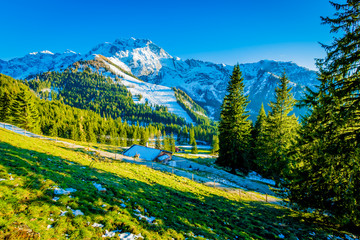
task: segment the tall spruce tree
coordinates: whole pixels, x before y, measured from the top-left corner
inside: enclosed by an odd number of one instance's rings
[[[8,122],[10,113],[10,110],[12,103],[13,100],[10,93],[5,89],[2,91],[2,95],[0,95],[0,121],[7,122]]]
[[[224,99],[221,108],[221,119],[219,125],[219,144],[220,142],[219,156],[216,163],[222,166],[226,166],[231,168],[231,172],[235,173],[235,169],[239,169],[244,172],[247,173],[249,168],[248,163],[248,150],[251,128],[251,121],[248,119],[249,115],[246,109],[249,102],[248,97],[244,95],[244,85],[242,76],[239,65],[236,65],[230,78],[230,81],[227,87],[227,94]]]
[[[29,91],[23,90],[17,94],[13,103],[11,107],[11,113],[10,113],[13,119],[13,123],[19,127],[23,128],[27,130],[31,131],[35,130],[39,128],[38,123],[38,110],[35,105],[34,99]]]
[[[159,129],[156,133],[155,146],[156,149],[161,149],[161,132]]]
[[[330,46],[323,45],[327,53],[326,59],[318,60],[320,86],[318,91],[309,93],[303,103],[311,108],[311,114],[304,120],[297,152],[294,157],[299,163],[294,168],[294,173],[287,186],[289,190],[289,200],[304,208],[315,208],[320,211],[329,213],[342,224],[346,224],[352,227],[360,227],[360,221],[360,125],[360,56],[359,52],[360,46],[360,4],[358,0],[347,0],[345,4],[330,3],[337,9],[334,18],[322,18],[324,24],[329,24],[332,32],[339,34]]]
[[[173,152],[174,153],[176,149],[175,139],[173,133],[171,133],[170,140],[170,146],[171,152]]]
[[[171,151],[170,140],[171,139],[167,136],[169,135],[164,134],[166,133],[164,131],[163,144],[163,150],[170,151]]]
[[[265,139],[266,133],[266,126],[267,118],[266,113],[264,107],[264,105],[262,104],[258,115],[252,132],[251,153],[252,151],[251,156],[253,160],[252,164],[251,165],[252,170],[254,170],[263,174],[265,174],[261,166],[262,160],[266,155],[266,143]]]
[[[212,142],[212,149],[211,153],[213,154],[217,154],[219,150],[219,139],[218,135],[213,135]]]
[[[267,176],[270,176],[278,182],[289,170],[289,165],[290,163],[288,154],[296,140],[298,127],[299,126],[295,114],[290,115],[296,102],[291,93],[292,88],[288,87],[289,81],[284,72],[280,80],[279,86],[275,90],[275,101],[270,102],[271,111],[266,119],[264,137],[265,138],[261,140],[264,145],[257,145],[262,151],[260,157],[257,162],[263,169]]]
[[[189,144],[193,146],[195,141],[196,141],[195,138],[195,132],[194,128],[191,128],[189,132]]]

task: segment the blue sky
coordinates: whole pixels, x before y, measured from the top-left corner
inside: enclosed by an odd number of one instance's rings
[[[209,0],[205,1],[189,0],[176,1],[144,0],[127,1],[119,0],[86,1],[80,0],[76,1],[62,0],[49,1],[37,0],[30,1],[16,0],[3,0],[1,6],[0,23],[0,59],[5,60],[23,56],[28,53],[47,49],[53,52],[62,52],[68,49],[84,54],[97,44],[106,41],[111,42],[118,38],[127,38],[132,37],[149,39],[174,56],[212,61],[218,63],[234,64],[238,63],[254,62],[264,59],[291,61],[314,70],[314,58],[323,58],[326,54],[317,42],[330,43],[332,39],[327,25],[321,25],[320,16],[330,16],[335,12],[327,0],[304,0],[300,1],[286,0]]]

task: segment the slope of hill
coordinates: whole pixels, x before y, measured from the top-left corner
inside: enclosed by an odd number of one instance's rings
[[[165,106],[168,110],[168,111],[177,115],[180,117],[184,118],[187,123],[196,124],[189,115],[184,108],[179,105],[176,99],[174,91],[169,87],[164,86],[150,83],[142,81],[135,77],[131,74],[125,70],[121,68],[119,63],[113,59],[108,59],[101,55],[96,55],[97,61],[101,61],[105,66],[104,71],[99,70],[102,74],[106,75],[110,75],[112,77],[121,77],[121,84],[127,87],[129,91],[133,96],[136,103],[148,103],[154,105]]]
[[[226,92],[226,86],[233,67],[225,64],[216,64],[192,59],[184,60],[172,56],[164,50],[149,40],[129,38],[117,40],[112,43],[107,42],[98,45],[87,53],[83,55],[68,52],[63,54],[53,54],[46,52],[27,55],[22,58],[13,59],[9,61],[0,61],[0,72],[16,78],[24,79],[39,73],[49,71],[58,71],[67,67],[78,60],[93,60],[97,54],[104,56],[112,66],[122,69],[121,73],[115,73],[121,75],[134,76],[150,83],[179,88],[184,91],[199,104],[206,109],[211,116],[217,118],[219,114],[220,105]],[[302,98],[305,87],[314,88],[317,83],[316,78],[316,72],[307,69],[290,62],[278,62],[265,60],[257,63],[242,64],[241,68],[245,81],[245,91],[250,97],[249,108],[253,121],[258,111],[262,102],[267,109],[267,103],[274,97],[274,90],[279,78],[285,71],[289,78],[293,87],[293,92],[296,99]],[[300,114],[299,110],[295,108],[295,113]]]
[[[324,239],[349,236],[344,233],[327,227],[318,219],[311,215],[292,211],[283,207],[253,200],[244,194],[240,200],[238,195],[209,187],[177,176],[156,171],[143,166],[120,162],[96,162],[95,168],[89,167],[96,157],[81,149],[71,149],[60,143],[25,137],[0,128],[0,238],[15,239],[31,237],[45,239],[82,239],[108,237],[117,235],[154,239],[269,239],[313,239]]]

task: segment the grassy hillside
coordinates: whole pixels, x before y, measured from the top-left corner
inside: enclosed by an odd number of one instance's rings
[[[145,239],[273,239],[279,238],[294,239],[327,239],[328,235],[344,236],[344,234],[332,229],[322,221],[309,214],[299,213],[279,206],[257,201],[244,194],[241,198],[236,194],[205,186],[187,179],[153,170],[146,167],[122,162],[102,163],[95,163],[94,168],[89,167],[93,157],[81,149],[71,149],[60,143],[29,138],[1,129],[0,131],[0,239],[23,239],[30,236],[43,239],[86,239],[101,238],[108,231],[119,230],[137,235],[141,234]],[[69,195],[55,195],[53,190],[57,187],[62,189],[70,188],[77,189]],[[95,188],[94,183],[100,184],[106,191],[99,191]],[[76,215],[76,210],[80,210],[84,215]],[[56,202],[53,197],[60,197]]]

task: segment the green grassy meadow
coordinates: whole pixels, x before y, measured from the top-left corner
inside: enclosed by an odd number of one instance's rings
[[[343,237],[345,233],[328,224],[326,219],[310,214],[293,211],[284,207],[255,200],[244,195],[240,199],[237,194],[210,187],[178,176],[154,170],[144,166],[122,162],[96,163],[91,168],[92,157],[82,149],[71,149],[60,143],[21,136],[0,128],[0,239],[101,239],[106,231],[117,230],[141,235],[144,239],[328,239],[329,235]],[[54,195],[55,186],[62,189],[72,188],[77,190],[68,195]],[[95,188],[94,183],[101,184],[107,191],[99,191]],[[84,215],[74,215],[74,210],[80,210]],[[144,217],[153,217],[153,221],[149,221]],[[103,225],[103,227],[95,227],[94,223]],[[60,197],[54,202],[54,197]]]

